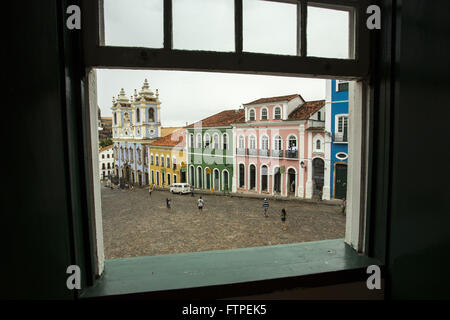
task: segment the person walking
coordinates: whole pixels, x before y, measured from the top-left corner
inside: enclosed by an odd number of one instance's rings
[[[201,196],[197,201],[198,211],[199,215],[201,213],[204,205],[204,202]]]
[[[342,214],[345,215],[346,213],[346,198],[343,198],[341,206],[342,210]]]
[[[191,189],[191,197],[194,197],[194,187],[192,184]]]
[[[281,211],[280,215],[281,217],[282,225],[282,229],[285,230],[286,230],[286,225],[287,213],[285,209],[283,208]]]
[[[264,198],[263,206],[264,210],[264,216],[267,217],[268,217],[268,213],[269,203],[267,199],[268,198]]]
[[[149,197],[151,197],[153,189],[153,185],[149,185],[148,192],[149,190]]]
[[[171,207],[171,199],[170,198],[166,198],[166,203],[167,209],[169,209],[170,211]]]

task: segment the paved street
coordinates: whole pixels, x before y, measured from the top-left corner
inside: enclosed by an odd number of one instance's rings
[[[263,216],[263,201],[259,199],[203,195],[205,206],[202,214],[198,214],[196,203],[198,196],[184,195],[173,195],[166,191],[154,191],[150,199],[147,189],[138,189],[127,191],[102,187],[102,204],[105,254],[106,259],[214,250],[249,247],[343,238],[345,229],[345,218],[340,212],[340,207],[323,204],[275,200],[270,201],[269,218]],[[286,232],[282,230],[279,213],[283,207],[288,212]],[[172,199],[172,209],[167,210],[165,200],[168,197]]]

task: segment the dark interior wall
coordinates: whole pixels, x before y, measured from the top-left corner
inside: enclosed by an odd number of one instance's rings
[[[74,260],[71,245],[71,224],[69,204],[66,134],[64,107],[65,93],[57,17],[58,7],[56,0],[11,2],[5,18],[10,29],[6,31],[7,68],[7,105],[5,109],[8,116],[3,122],[5,146],[4,151],[3,181],[8,189],[2,193],[1,237],[4,248],[0,265],[3,276],[0,297],[17,298],[73,298],[73,293],[66,289],[66,267]],[[450,298],[450,268],[450,207],[449,170],[447,166],[450,159],[448,113],[450,38],[448,14],[450,1],[398,0],[388,2],[396,5],[394,50],[396,62],[393,69],[391,117],[392,147],[388,212],[387,219],[381,219],[379,226],[388,228],[379,248],[386,243],[388,272],[386,294],[387,298]],[[377,49],[376,55],[390,44],[382,41]]]
[[[1,236],[3,249],[1,255],[2,280],[0,297],[44,299],[48,298],[69,299],[74,297],[73,293],[66,288],[66,269],[71,263],[70,231],[67,184],[67,171],[64,111],[62,104],[64,94],[58,35],[57,0],[15,2],[9,2],[9,10],[4,10],[7,23],[5,47],[8,53],[6,63],[7,84],[6,97],[11,103],[5,104],[7,115],[3,119],[7,129],[3,138],[6,143],[7,156],[2,151],[2,157],[6,160],[2,172],[3,183],[2,202]]]
[[[392,178],[388,236],[389,291],[391,298],[450,298],[450,189],[449,185],[450,133],[449,119],[450,70],[449,66],[450,50],[450,1],[434,1],[405,0],[397,2],[395,46],[396,65],[395,69],[392,122],[393,141]]]

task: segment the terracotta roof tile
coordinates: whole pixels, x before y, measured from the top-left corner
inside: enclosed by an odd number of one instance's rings
[[[109,149],[113,148],[113,145],[108,145],[110,146],[101,147],[99,150],[99,152],[102,152]]]
[[[177,130],[181,129],[183,127],[161,127],[161,136],[164,137],[172,133]]]
[[[268,103],[272,102],[285,101],[289,101],[297,97],[300,97],[303,101],[304,99],[298,94],[294,94],[292,95],[279,96],[275,97],[261,98],[248,103],[243,104],[245,105],[256,104]]]
[[[325,100],[317,100],[315,101],[310,101],[306,102],[289,114],[291,115],[288,116],[288,120],[306,120],[310,118],[313,114],[322,108],[325,104]]]
[[[197,124],[201,124],[202,127],[216,127],[227,126],[231,124],[244,121],[245,115],[244,110],[242,109],[240,110],[227,110],[220,112],[188,126],[185,128],[193,128]]]
[[[184,147],[185,145],[185,130],[184,128],[175,131],[170,134],[156,140],[148,144],[151,146],[171,146],[169,147],[177,146]]]

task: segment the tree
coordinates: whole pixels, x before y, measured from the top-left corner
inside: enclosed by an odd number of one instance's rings
[[[100,139],[99,142],[99,146],[102,147],[102,148],[113,144],[113,143],[112,139],[108,138],[104,139]]]

